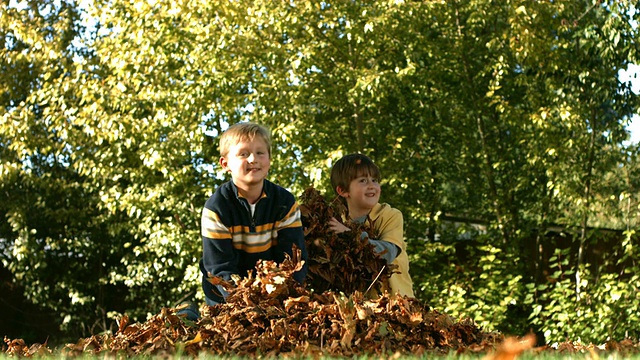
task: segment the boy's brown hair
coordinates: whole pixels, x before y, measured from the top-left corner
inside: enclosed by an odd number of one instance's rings
[[[351,181],[361,176],[370,176],[379,180],[381,176],[380,170],[369,157],[361,154],[349,154],[339,159],[331,169],[331,185],[336,194],[338,185],[343,191],[348,191]]]
[[[226,157],[231,147],[241,141],[254,141],[257,135],[264,140],[268,148],[269,157],[271,157],[271,137],[269,129],[259,124],[247,122],[233,124],[220,136],[219,146],[220,156]]]

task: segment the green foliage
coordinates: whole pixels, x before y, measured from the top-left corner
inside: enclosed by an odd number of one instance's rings
[[[600,273],[596,274],[584,268],[579,283],[575,277],[576,273],[571,265],[569,249],[557,250],[550,260],[552,273],[548,276],[548,281],[537,285],[527,284],[528,291],[526,302],[534,307],[530,317],[531,323],[539,327],[549,342],[560,342],[570,339],[580,340],[586,343],[596,343],[608,339],[638,338],[639,334],[635,327],[640,315],[640,308],[635,300],[640,286],[638,272],[637,255],[637,237],[630,231],[620,246],[615,247],[623,253],[618,259],[616,268],[619,272],[606,271],[604,266],[599,268]]]
[[[580,281],[576,283],[575,254],[570,248],[556,249],[550,259],[546,277],[539,281],[533,281],[527,268],[522,266],[526,253],[517,258],[502,255],[505,251],[485,243],[491,237],[484,235],[474,236],[472,240],[459,237],[465,230],[453,231],[443,230],[438,242],[432,243],[416,240],[410,241],[411,261],[411,271],[418,297],[434,308],[443,310],[455,317],[471,317],[486,329],[500,331],[506,334],[523,335],[531,331],[541,333],[549,344],[570,340],[597,344],[609,339],[638,338],[635,325],[640,315],[640,308],[635,300],[640,285],[638,273],[637,252],[638,239],[633,232],[628,233],[625,239],[613,249],[607,249],[598,255],[596,259],[600,266],[585,265],[580,272]]]
[[[590,246],[589,225],[634,230],[638,216],[638,146],[626,146],[626,124],[639,107],[638,96],[618,78],[618,71],[639,60],[636,47],[638,6],[629,1],[571,1],[551,2],[470,0],[441,2],[359,1],[329,3],[256,1],[88,2],[32,0],[16,7],[5,1],[0,9],[0,103],[4,110],[0,127],[0,257],[30,301],[61,315],[61,326],[87,334],[109,329],[113,318],[125,312],[138,321],[187,295],[201,299],[197,262],[200,255],[199,214],[204,201],[225,178],[217,165],[217,137],[230,124],[251,119],[272,127],[274,144],[271,179],[299,194],[311,184],[329,195],[329,170],[334,160],[349,152],[365,152],[380,165],[383,175],[383,200],[402,210],[411,247],[412,271],[422,299],[457,316],[471,315],[484,326],[518,334],[535,325],[557,337],[573,335],[594,339],[607,333],[597,316],[611,314],[611,336],[621,336],[623,325],[638,317],[637,310],[606,294],[617,293],[623,300],[637,285],[636,266],[625,245],[610,258],[623,261],[629,282],[618,284],[608,267],[622,266],[614,263],[590,263],[580,257]],[[545,253],[530,250],[531,234],[551,224],[582,230],[570,240],[570,261],[548,284],[540,271],[546,264]],[[471,240],[458,240],[456,232],[433,242],[443,213],[487,220],[490,231]],[[568,319],[563,330],[552,324],[577,305],[585,315]],[[569,304],[576,274],[582,279],[578,304]],[[581,334],[579,326],[593,326],[590,334]]]
[[[530,331],[522,310],[524,306],[522,300],[525,292],[523,278],[524,271],[518,264],[520,259],[498,247],[491,245],[491,239],[499,238],[499,234],[486,235],[470,234],[469,229],[462,228],[444,230],[438,242],[430,243],[415,240],[410,243],[411,257],[411,271],[417,296],[434,308],[443,310],[456,318],[471,317],[481,326],[489,331],[498,330],[507,334],[522,335]],[[462,233],[467,239],[461,238]]]
[[[534,325],[540,325],[544,332],[545,338],[551,341],[556,341],[561,338],[568,339],[576,339],[576,331],[580,331],[578,327],[574,326],[575,317],[570,315],[576,312],[574,300],[575,296],[576,285],[572,276],[576,274],[572,269],[569,263],[569,250],[557,250],[555,256],[549,259],[551,263],[550,269],[554,272],[549,276],[550,284],[541,284],[536,287],[532,284],[528,285],[529,291],[527,298],[527,303],[535,303],[532,301],[534,293],[539,291],[541,294],[535,302],[536,303],[531,314],[531,320]],[[544,311],[548,311],[549,316],[547,317]]]

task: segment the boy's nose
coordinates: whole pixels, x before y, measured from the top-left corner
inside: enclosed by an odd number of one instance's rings
[[[252,153],[250,153],[247,159],[249,163],[250,162],[251,163],[255,161],[255,155]]]

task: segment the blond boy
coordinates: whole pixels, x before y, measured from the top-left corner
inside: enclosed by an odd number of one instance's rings
[[[215,275],[228,281],[235,274],[245,277],[259,260],[271,260],[281,263],[287,254],[291,255],[293,243],[302,251],[302,259],[306,261],[307,255],[299,207],[293,195],[285,189],[267,180],[271,157],[271,137],[268,129],[255,123],[239,123],[229,127],[220,137],[220,166],[231,174],[231,180],[221,185],[207,201],[202,211],[201,232],[203,247],[203,255],[199,265],[202,275],[202,284],[207,304],[212,305],[223,303],[227,295],[226,291],[221,287],[212,285],[207,279]],[[308,268],[304,267],[293,275],[298,282],[303,283]]]

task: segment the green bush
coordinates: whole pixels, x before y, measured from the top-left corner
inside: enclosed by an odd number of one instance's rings
[[[553,272],[548,278],[548,283],[527,285],[528,292],[526,302],[534,307],[530,317],[531,323],[540,327],[549,343],[565,341],[569,339],[586,343],[602,343],[610,339],[619,340],[626,338],[637,338],[640,334],[637,325],[640,318],[640,305],[637,300],[637,294],[640,287],[640,278],[638,274],[637,251],[633,245],[638,239],[629,233],[620,245],[621,257],[615,260],[615,264],[622,266],[616,273],[602,271],[594,273],[588,263],[580,267],[580,276],[577,282],[575,266],[570,263],[569,249],[557,249],[555,255],[550,260]],[[601,270],[608,264],[605,260],[597,269]]]
[[[518,265],[519,257],[494,244],[492,235],[477,235],[471,240],[458,240],[458,233],[465,231],[461,229],[441,234],[439,241],[429,243],[416,240],[409,242],[410,251],[413,251],[411,258],[411,270],[417,296],[436,309],[447,313],[455,318],[470,317],[487,331],[498,330],[507,334],[522,335],[529,331],[527,321],[528,314],[522,301],[525,289],[522,280],[522,271]]]
[[[627,234],[622,242],[601,253],[597,266],[587,263],[580,265],[578,272],[574,247],[556,249],[551,257],[544,262],[549,264],[544,277],[536,281],[524,263],[528,259],[513,247],[504,246],[490,234],[475,234],[469,239],[460,239],[460,233],[466,230],[456,230],[441,234],[439,241],[409,240],[411,271],[417,297],[436,309],[447,313],[455,318],[470,317],[486,330],[497,330],[509,335],[524,335],[532,330],[541,333],[548,344],[568,341],[601,344],[609,340],[637,339],[640,334],[637,325],[640,321],[640,305],[637,300],[637,294],[640,289],[640,268],[638,262],[638,237],[631,232]]]

